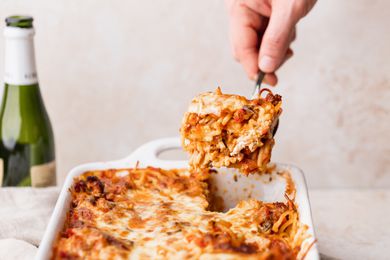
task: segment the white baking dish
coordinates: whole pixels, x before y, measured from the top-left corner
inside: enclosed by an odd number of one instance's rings
[[[129,156],[124,159],[116,161],[92,163],[81,165],[71,170],[67,177],[63,186],[61,192],[39,248],[36,259],[50,259],[52,247],[58,233],[62,230],[65,218],[70,205],[70,193],[68,191],[72,184],[74,177],[90,170],[124,168],[129,168],[134,167],[138,160],[140,167],[153,166],[167,169],[174,168],[186,168],[189,164],[185,161],[175,161],[158,159],[158,155],[164,151],[172,149],[177,149],[181,147],[179,137],[154,140],[140,147]],[[268,176],[258,176],[252,175],[248,177],[240,175],[234,170],[226,169],[221,169],[222,173],[218,174],[213,177],[213,183],[219,188],[216,192],[224,198],[226,208],[234,207],[238,201],[251,197],[260,200],[269,202],[276,201],[284,201],[285,183],[284,179],[276,174],[272,174],[272,182]],[[277,169],[288,169],[296,186],[296,197],[295,201],[297,204],[301,222],[305,223],[309,228],[308,232],[312,236],[305,242],[306,246],[315,240],[307,189],[303,174],[300,169],[290,165],[281,164],[277,164]],[[315,243],[308,253],[305,259],[319,259],[318,249]],[[234,175],[238,176],[237,181],[232,180]]]

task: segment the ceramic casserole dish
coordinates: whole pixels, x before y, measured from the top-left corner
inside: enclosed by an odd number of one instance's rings
[[[167,150],[178,149],[181,147],[179,138],[175,137],[155,140],[145,144],[140,147],[127,157],[121,160],[115,161],[91,163],[81,165],[71,170],[66,179],[53,212],[36,256],[38,260],[50,259],[52,248],[60,231],[62,230],[65,219],[70,206],[71,195],[69,189],[73,182],[73,178],[87,171],[98,170],[132,168],[139,162],[139,167],[153,166],[166,169],[181,168],[188,168],[188,162],[181,160],[164,160],[159,158],[160,154]],[[218,188],[215,192],[224,199],[225,210],[233,207],[241,200],[252,198],[267,202],[283,201],[287,200],[284,196],[286,187],[286,180],[275,173],[268,175],[251,175],[247,177],[239,174],[238,175],[236,170],[228,169],[219,169],[220,174],[215,174],[212,178],[213,185]],[[315,241],[315,237],[307,189],[303,173],[300,169],[292,165],[280,164],[276,164],[276,170],[288,170],[295,185],[296,191],[295,203],[296,203],[300,217],[300,221],[308,226],[307,232],[311,236],[302,243],[302,251]],[[305,259],[319,259],[319,255],[316,243],[310,247],[306,255]]]

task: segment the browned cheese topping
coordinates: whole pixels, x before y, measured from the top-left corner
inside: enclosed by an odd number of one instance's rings
[[[141,169],[128,169],[87,172],[75,178],[71,189],[71,205],[63,228],[53,248],[52,259],[296,259],[302,242],[298,237],[299,223],[297,211],[292,201],[272,203],[265,203],[252,199],[240,202],[236,207],[224,212],[212,211],[211,198],[208,182],[211,171],[206,170],[192,174],[187,170],[166,170],[149,167]]]

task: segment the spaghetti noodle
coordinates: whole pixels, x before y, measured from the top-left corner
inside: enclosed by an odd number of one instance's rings
[[[71,190],[71,205],[64,226],[53,249],[52,259],[298,259],[306,228],[299,221],[299,217],[293,201],[267,203],[252,199],[242,201],[235,207],[226,212],[211,211],[212,195],[208,185],[211,174],[219,174],[208,170],[194,174],[186,170],[166,170],[150,167],[130,169],[108,170],[87,172],[75,178]]]
[[[281,111],[281,96],[272,94],[269,89],[263,89],[261,93],[267,90],[268,94],[263,99],[260,94],[256,99],[249,100],[242,96],[223,94],[219,88],[214,92],[209,92],[201,94],[193,99],[189,107],[188,112],[184,115],[181,130],[183,148],[190,154],[190,164],[193,169],[203,169],[211,167],[230,167],[237,168],[245,174],[257,172],[265,172],[267,169],[267,165],[270,160],[272,148],[274,144],[273,131]]]

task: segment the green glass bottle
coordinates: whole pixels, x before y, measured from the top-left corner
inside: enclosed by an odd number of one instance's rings
[[[39,187],[52,186],[56,184],[55,163],[55,148],[52,127],[41,96],[36,70],[33,39],[34,33],[32,17],[24,16],[11,16],[6,19],[6,26],[4,30],[5,42],[5,63],[4,88],[0,116],[0,186],[28,186]]]

